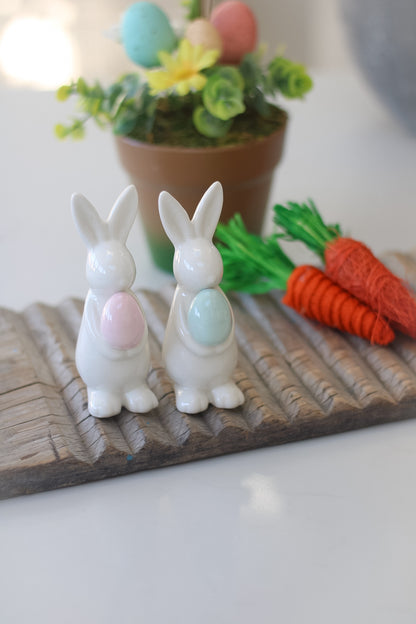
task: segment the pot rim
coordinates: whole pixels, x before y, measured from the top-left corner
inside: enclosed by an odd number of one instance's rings
[[[285,119],[273,132],[266,136],[254,138],[248,141],[243,143],[220,146],[198,147],[188,147],[177,145],[159,144],[155,144],[142,141],[123,135],[114,135],[116,140],[121,143],[125,143],[134,146],[138,146],[149,151],[158,151],[162,150],[173,154],[178,152],[190,154],[210,153],[222,151],[238,151],[253,146],[253,144],[265,143],[269,140],[273,140],[275,136],[285,131],[289,118],[288,112],[284,111],[285,115]]]

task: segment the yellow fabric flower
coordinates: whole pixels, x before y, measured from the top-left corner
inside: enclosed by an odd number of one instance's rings
[[[215,64],[219,56],[220,52],[214,49],[210,50],[206,50],[202,45],[193,45],[186,39],[182,39],[179,44],[177,51],[172,55],[164,51],[160,51],[158,55],[163,69],[146,72],[146,76],[150,89],[151,95],[156,95],[161,92],[171,90],[175,91],[178,95],[183,96],[187,94],[192,90],[199,91],[204,87],[207,79],[200,71]]]

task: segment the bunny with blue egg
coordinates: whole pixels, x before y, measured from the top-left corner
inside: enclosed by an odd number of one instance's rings
[[[141,305],[131,289],[136,273],[134,260],[126,246],[126,241],[136,215],[138,201],[136,189],[131,185],[124,190],[116,201],[107,220],[102,220],[91,203],[82,194],[73,194],[72,199],[72,215],[78,230],[88,249],[86,273],[90,288],[86,298],[76,349],[76,367],[87,388],[89,413],[98,418],[106,418],[118,414],[123,406],[133,412],[143,413],[155,408],[159,401],[146,383],[150,367],[150,356],[147,324]]]
[[[221,212],[223,201],[223,191],[220,182],[214,182],[205,193],[199,203],[191,220],[182,205],[165,190],[159,195],[159,213],[165,231],[175,248],[173,269],[177,284],[166,328],[162,352],[163,363],[174,384],[177,410],[191,414],[204,411],[210,403],[220,408],[234,408],[244,403],[244,395],[232,379],[237,361],[237,347],[234,331],[234,317],[230,303],[219,286],[223,272],[222,258],[212,241]]]

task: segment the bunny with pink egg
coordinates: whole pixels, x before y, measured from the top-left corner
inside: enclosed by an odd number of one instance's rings
[[[134,186],[128,186],[117,199],[106,222],[102,220],[91,203],[82,194],[74,194],[72,198],[72,214],[78,230],[88,249],[86,273],[90,288],[86,300],[76,348],[76,366],[88,390],[88,407],[90,414],[98,418],[106,418],[118,414],[123,406],[133,412],[143,413],[155,408],[159,402],[147,384],[150,362],[147,324],[140,303],[131,289],[136,273],[134,260],[126,246],[126,241],[137,212],[137,193]]]

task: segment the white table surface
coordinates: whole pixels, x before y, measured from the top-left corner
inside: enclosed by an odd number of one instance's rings
[[[406,624],[416,622],[415,576],[416,572],[416,421],[408,421],[340,435],[238,454],[0,502],[0,624],[122,624],[142,623],[191,624],[233,623]],[[51,93],[0,90],[1,227],[0,232],[0,305],[20,309],[36,300],[54,304],[69,296],[85,296],[86,286],[84,275],[85,251],[70,219],[69,200],[73,191],[83,192],[105,216],[127,180],[117,161],[110,135],[92,128],[84,142],[59,144],[52,135],[53,124],[64,119],[72,107],[56,103]],[[388,249],[407,250],[415,246],[416,139],[408,137],[383,109],[357,75],[317,74],[315,91],[304,102],[291,104],[292,119],[283,160],[270,202],[313,198],[329,220],[341,222],[346,231],[370,245],[378,253]],[[167,279],[152,268],[138,223],[129,240],[138,268],[137,285],[160,285]]]

